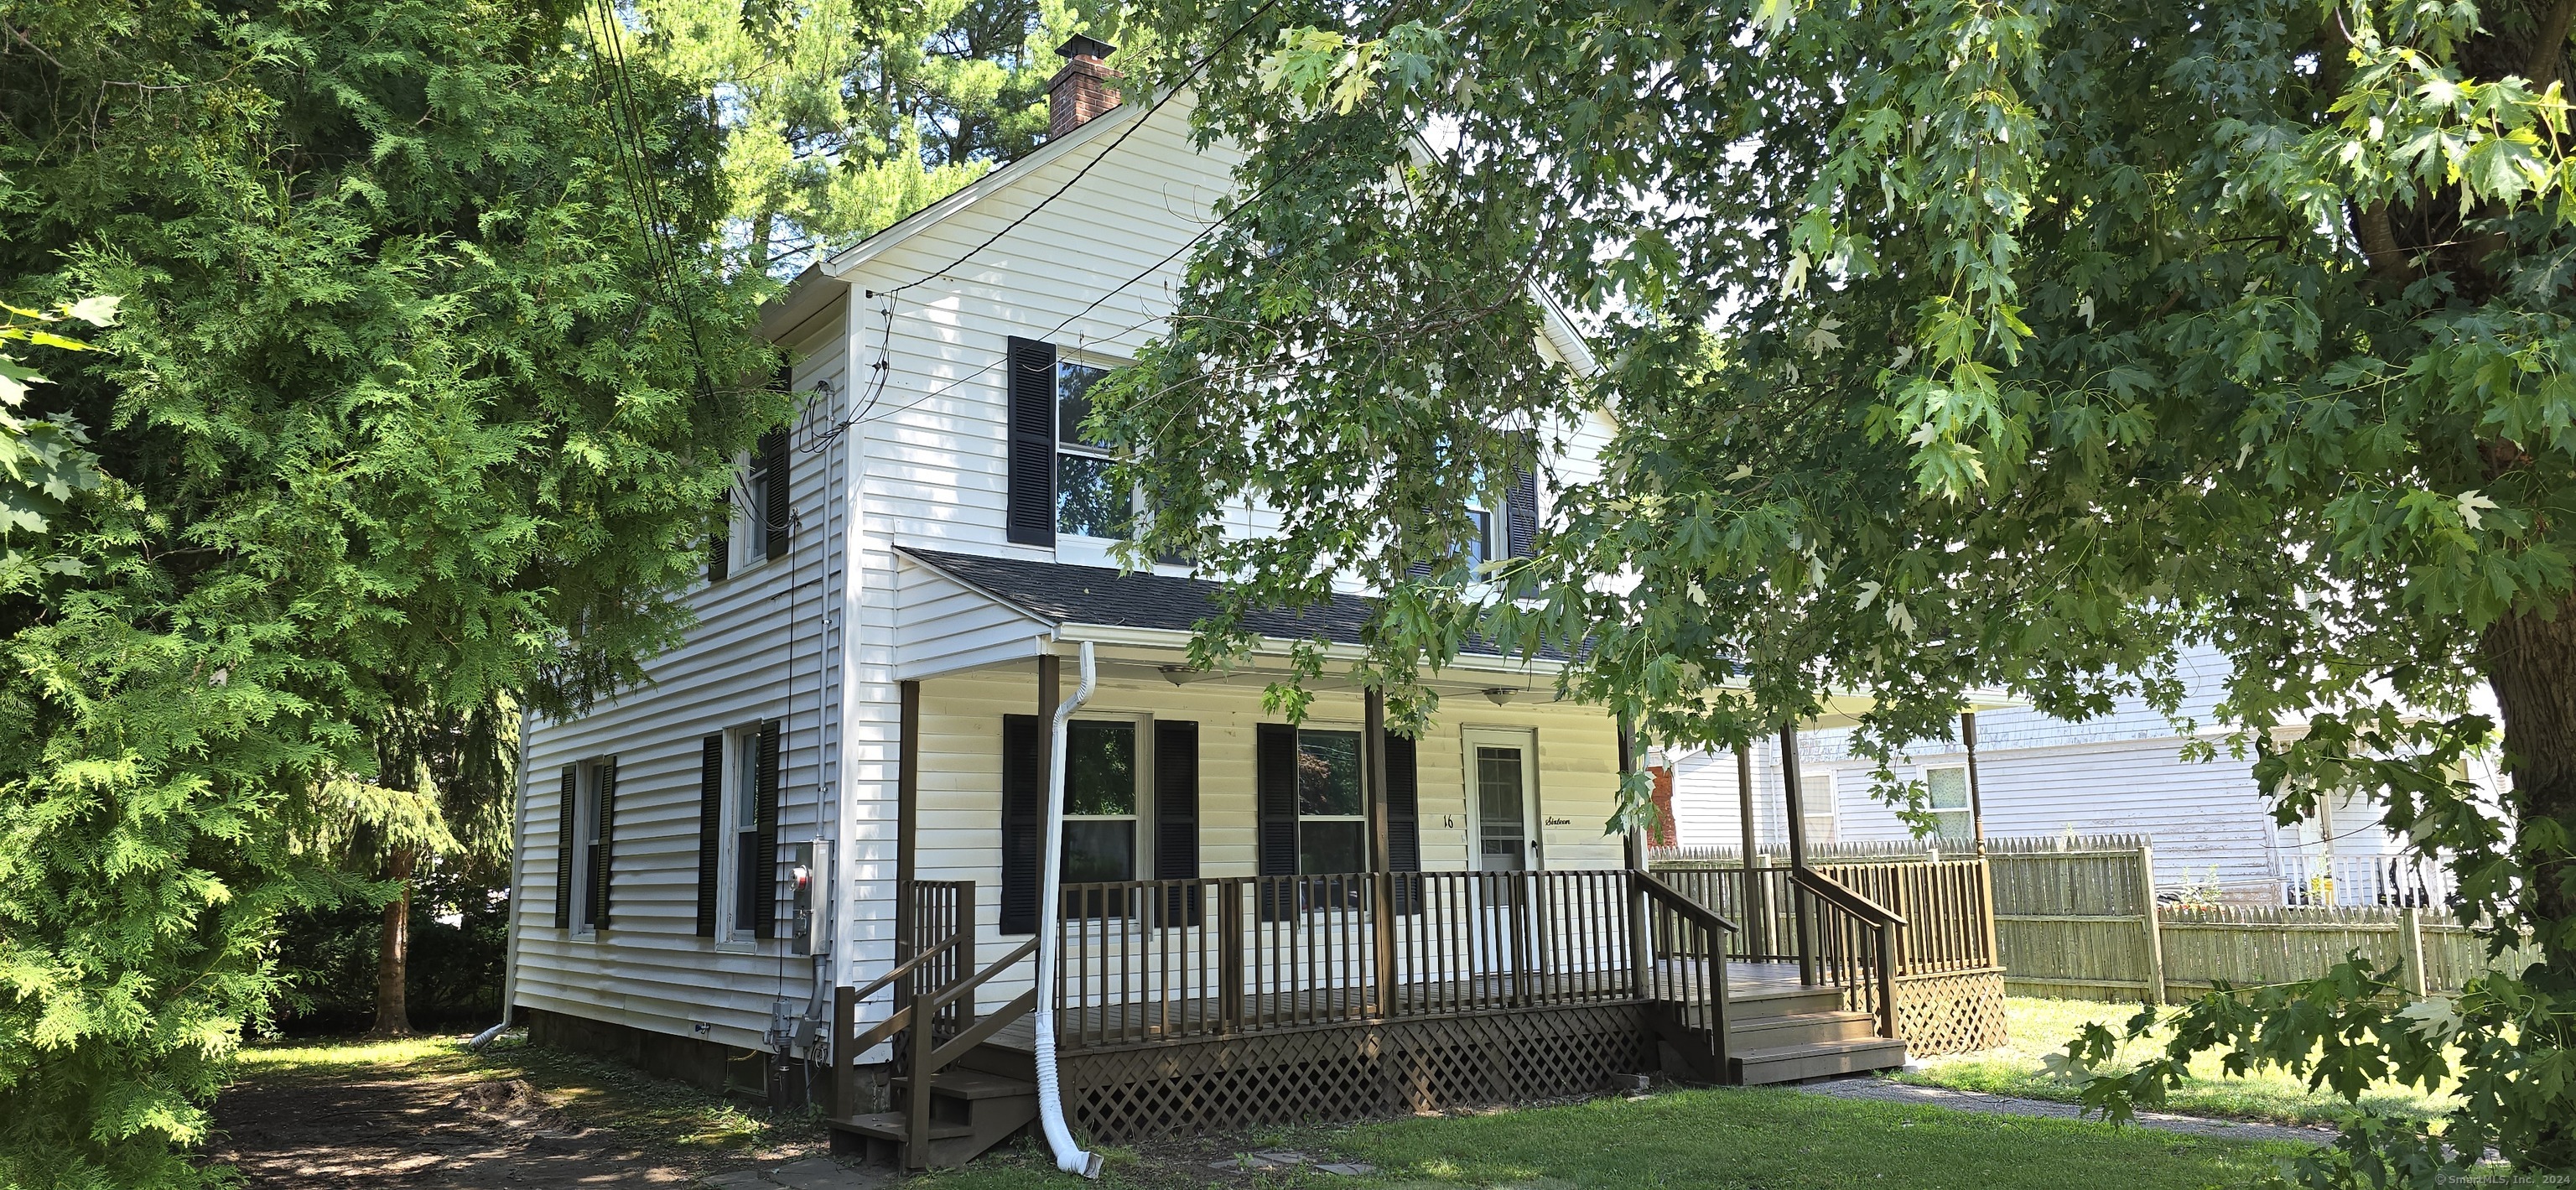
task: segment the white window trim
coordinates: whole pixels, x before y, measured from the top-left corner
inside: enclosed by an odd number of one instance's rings
[[[599,844],[599,759],[584,759],[574,763],[575,776],[574,817],[576,836],[572,856],[572,877],[569,883],[572,935],[575,939],[596,940],[599,931],[591,919],[593,913],[591,871],[592,855]]]
[[[1956,815],[1961,825],[1956,837],[1946,836],[1936,830],[1933,837],[1936,842],[1946,840],[1951,842],[1972,841],[1974,834],[1975,795],[1968,785],[1969,778],[1966,763],[1940,764],[1925,765],[1922,770],[1926,793],[1926,810],[1936,816],[1936,822],[1945,821],[1947,816]],[[1960,774],[1963,803],[1957,807],[1943,808],[1932,806],[1930,799],[1930,776],[1937,771],[1954,771]]]
[[[729,953],[757,953],[761,939],[752,933],[748,924],[738,920],[737,893],[743,866],[751,860],[741,852],[739,819],[748,805],[756,817],[757,750],[761,724],[755,723],[725,730],[725,755],[719,810],[716,950]]]
[[[1364,771],[1361,775],[1361,812],[1355,815],[1309,815],[1302,810],[1302,791],[1295,791],[1292,795],[1299,804],[1295,819],[1298,829],[1299,875],[1303,875],[1304,838],[1303,829],[1307,822],[1356,822],[1361,824],[1363,870],[1373,863],[1374,841],[1367,827],[1368,776]],[[1361,722],[1309,718],[1296,726],[1302,750],[1302,736],[1307,732],[1347,732],[1358,740],[1363,764],[1368,756],[1368,743],[1365,737],[1365,725]]]
[[[728,502],[735,508],[728,530],[729,545],[728,576],[745,574],[767,563],[765,524],[765,494],[753,484],[755,458],[753,450],[738,451],[735,458],[735,485]]]
[[[1060,457],[1067,455],[1115,462],[1116,456],[1112,451],[1067,438],[1062,431],[1057,393],[1051,388],[1049,398],[1051,419],[1055,421],[1055,458],[1049,461],[1061,473]],[[1058,348],[1056,363],[1058,384],[1062,368],[1068,365],[1084,366],[1113,372],[1134,362],[1097,353]],[[1103,560],[1109,558],[1109,550],[1127,539],[1095,536],[1066,529],[1059,522],[1057,529],[1059,544],[1075,543],[1077,552],[1087,554],[1095,547]],[[1141,491],[1130,491],[1129,498],[1131,517],[1141,517],[1144,511]],[[1056,494],[1059,506],[1054,515],[1061,516],[1062,491],[1059,484]]]
[[[1800,774],[1803,827],[1809,844],[1838,842],[1839,812],[1836,796],[1838,773],[1827,771]],[[1816,825],[1821,820],[1824,825],[1823,837],[1819,837]],[[1815,788],[1820,783],[1821,791]]]
[[[1125,816],[1064,815],[1067,821],[1112,821],[1127,817],[1134,824],[1133,867],[1128,880],[1151,880],[1150,872],[1154,871],[1153,832],[1146,827],[1154,821],[1155,807],[1153,793],[1155,782],[1152,714],[1146,712],[1086,711],[1075,713],[1071,722],[1124,723],[1132,726],[1136,754],[1134,770],[1137,787],[1134,796],[1135,813]]]

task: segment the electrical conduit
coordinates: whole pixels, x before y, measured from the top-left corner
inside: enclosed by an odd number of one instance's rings
[[[1078,1147],[1065,1120],[1060,1093],[1054,1011],[1061,873],[1061,857],[1070,717],[1091,697],[1097,681],[1093,642],[1080,643],[1079,682],[1071,698],[1058,704],[1053,720],[1041,859],[1040,918],[1036,959],[1035,1057],[1039,1119],[1060,1170],[1095,1180],[1099,1175],[1103,1159]]]

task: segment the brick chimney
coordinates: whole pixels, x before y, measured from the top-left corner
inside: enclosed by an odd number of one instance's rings
[[[1050,139],[1059,137],[1117,106],[1117,97],[1107,80],[1124,77],[1104,64],[1105,58],[1116,51],[1114,46],[1086,35],[1076,34],[1057,49],[1066,63],[1047,83],[1050,111]]]

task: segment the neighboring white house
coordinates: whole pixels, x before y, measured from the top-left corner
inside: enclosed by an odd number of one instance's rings
[[[900,880],[974,880],[979,954],[996,958],[1030,935],[1036,914],[1039,715],[1052,683],[1070,695],[1078,645],[1098,650],[1102,681],[1072,728],[1066,879],[1105,880],[1345,871],[1621,867],[1622,841],[1605,835],[1620,764],[1615,724],[1598,709],[1551,702],[1551,667],[1473,654],[1439,676],[1445,715],[1420,741],[1387,741],[1388,854],[1371,857],[1362,817],[1363,692],[1327,683],[1302,728],[1262,709],[1262,687],[1285,670],[1276,651],[1233,673],[1192,673],[1184,650],[1212,588],[1176,566],[1122,575],[1109,552],[1132,501],[1103,482],[1104,453],[1079,440],[1086,386],[1155,336],[1237,156],[1192,145],[1187,98],[1080,118],[1105,104],[1058,93],[1058,133],[1042,148],[820,264],[770,311],[765,330],[796,355],[787,383],[811,402],[801,421],[745,458],[735,526],[691,599],[700,620],[680,647],[648,663],[649,682],[570,720],[529,719],[517,834],[508,1002],[541,1033],[692,1080],[753,1083],[751,1055],[807,1028],[818,989],[866,984],[893,962]],[[1610,426],[1599,417],[1540,430],[1557,476],[1583,483]],[[1489,519],[1496,554],[1524,546],[1549,496],[1527,481]],[[1347,654],[1367,609],[1356,591],[1325,613],[1269,625],[1282,638],[1326,628]],[[1577,368],[1591,366],[1581,338],[1552,310],[1542,348]],[[1228,531],[1268,532],[1275,519],[1247,507]],[[889,1013],[883,994],[858,1007],[862,1024]],[[1098,79],[1068,67],[1068,90]]]
[[[2277,824],[2250,771],[2253,757],[2230,754],[2227,726],[2215,719],[2227,662],[2212,650],[2194,650],[2184,655],[2182,715],[2218,753],[2208,762],[2183,758],[2189,738],[2139,698],[2121,698],[2110,715],[2073,723],[2027,709],[1988,710],[1977,714],[1979,787],[1988,837],[2141,834],[2151,837],[2157,885],[2162,892],[2250,903],[2373,903],[2429,883],[2438,895],[2440,875],[2399,860],[2402,844],[2380,825],[2377,806],[2352,795],[2336,795],[2318,815],[2291,825]],[[1802,732],[1799,752],[1810,843],[1868,844],[1914,839],[1912,827],[1875,795],[1874,763],[1850,755],[1847,729]],[[1735,756],[1688,753],[1671,757],[1675,842],[1689,847],[1741,847],[1739,786]],[[1924,780],[1944,840],[1964,848],[1971,841],[1966,754],[1954,743],[1939,743],[1905,754],[1895,773],[1900,780]],[[1777,743],[1753,750],[1757,846],[1770,851],[1786,845]],[[2481,761],[2470,776],[2493,788],[2493,770]]]

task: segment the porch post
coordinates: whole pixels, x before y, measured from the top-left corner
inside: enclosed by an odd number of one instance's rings
[[[920,681],[907,679],[899,684],[899,716],[897,758],[897,902],[894,929],[894,963],[898,966],[914,957],[919,941],[916,935],[917,828],[919,804],[918,762]],[[918,972],[894,982],[892,1012],[902,1012],[911,1003],[913,986],[920,976]],[[858,1054],[844,1056],[835,1053],[835,1067],[850,1072]],[[855,1115],[855,1092],[835,1109],[846,1115]],[[972,929],[971,915],[960,926]],[[855,1088],[855,1073],[850,1074],[850,1087]]]
[[[1768,927],[1771,923],[1766,890],[1757,862],[1758,831],[1755,810],[1752,751],[1748,742],[1736,746],[1735,753],[1739,792],[1739,806],[1742,859],[1746,888],[1744,906],[1747,955],[1758,956],[1769,953]]]
[[[1795,722],[1783,723],[1780,734],[1781,764],[1784,786],[1784,806],[1792,873],[1808,869],[1803,805]],[[1813,986],[1817,981],[1811,897],[1801,891],[1793,891],[1793,914],[1802,984]]]
[[[1961,731],[1966,760],[1967,791],[1976,853],[1982,859],[1986,853],[1986,836],[1983,818],[1977,751],[1976,715],[1973,711],[1961,713]]]
[[[1962,739],[1966,757],[1966,773],[1978,872],[1978,891],[1980,898],[1977,910],[1981,920],[1979,937],[1983,946],[1983,961],[1990,966],[2000,966],[1991,862],[1988,856],[1977,754],[1976,716],[1973,711],[1961,713]]]
[[[1052,722],[1060,702],[1060,659],[1050,651],[1039,655],[1037,681],[1037,712],[1039,724],[1037,758],[1041,784],[1050,780],[1054,764]],[[1060,931],[1061,904],[1040,904],[1034,927],[1039,931]],[[1042,854],[1039,858],[1041,874],[1049,863],[1060,863],[1060,857],[1049,857]],[[1040,829],[1041,849],[1046,835],[1042,797]],[[963,1010],[971,1016],[976,1012],[970,994]],[[961,962],[957,970],[961,978],[974,973]],[[1060,996],[1063,990],[1060,982],[1057,989]]]
[[[1371,685],[1363,690],[1364,707],[1362,741],[1369,851],[1375,981],[1375,1009],[1381,1018],[1395,1015],[1394,994],[1397,988],[1395,919],[1391,857],[1391,835],[1385,743],[1385,709],[1382,689]]]
[[[1626,889],[1625,908],[1629,925],[1628,936],[1635,996],[1643,998],[1652,986],[1654,958],[1648,926],[1649,911],[1642,881],[1631,876],[1622,883]],[[1622,784],[1637,768],[1636,739],[1632,720],[1624,713],[1619,717],[1617,735],[1619,768]],[[1632,825],[1626,833],[1625,853],[1631,872],[1645,873],[1649,871],[1647,848],[1642,829]],[[1658,1059],[1652,1032],[1647,1036],[1641,1058],[1650,1070]]]

